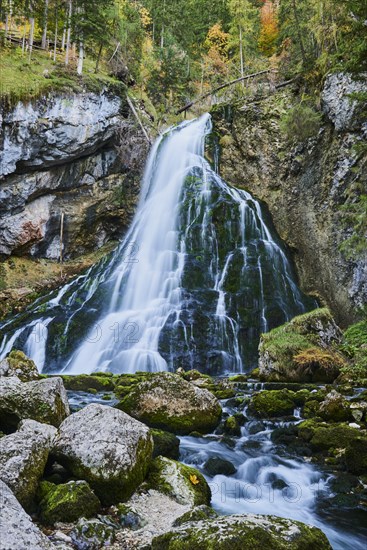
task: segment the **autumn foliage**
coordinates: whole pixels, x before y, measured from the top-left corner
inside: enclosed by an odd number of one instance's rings
[[[275,53],[277,40],[279,32],[276,6],[272,0],[265,0],[264,4],[261,9],[261,30],[259,40],[259,48],[262,53],[266,56],[270,57]]]

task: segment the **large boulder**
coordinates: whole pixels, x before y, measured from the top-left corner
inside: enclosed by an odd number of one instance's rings
[[[248,407],[251,413],[258,417],[264,418],[268,418],[284,416],[292,414],[295,408],[297,399],[296,398],[296,393],[286,389],[280,390],[265,390],[255,394],[252,397]]]
[[[209,505],[211,500],[211,494],[210,487],[201,473],[196,469],[165,457],[159,457],[153,461],[150,470],[148,480],[149,487],[165,494],[169,496],[181,504],[190,506]]]
[[[151,426],[179,434],[188,434],[194,431],[205,433],[212,431],[218,425],[221,415],[221,408],[218,401],[208,390],[202,389],[186,381],[179,376],[171,373],[160,373],[152,375],[133,387],[130,393],[119,403],[118,407],[134,417]]]
[[[45,535],[41,532],[21,506],[12,492],[6,484],[0,480],[0,507],[1,527],[0,548],[3,550],[18,550],[22,549],[39,550],[53,550],[55,547]]]
[[[328,309],[322,308],[296,317],[289,322],[261,336],[259,347],[259,373],[261,378],[270,381],[313,382],[322,382],[329,383],[334,381],[340,373],[340,369],[346,365],[344,358],[332,349],[332,345],[341,342],[342,334]]]
[[[0,478],[10,487],[21,504],[27,509],[31,507],[37,488],[39,481],[43,474],[46,463],[57,431],[54,427],[36,422],[32,420],[27,420],[22,422],[18,431],[0,439]]]
[[[71,471],[76,478],[86,480],[91,486],[104,504],[112,504],[127,499],[144,479],[152,456],[153,446],[153,441],[148,428],[144,425],[123,412],[113,408],[97,404],[91,404],[69,417],[61,424],[52,453],[57,460]]]
[[[22,382],[26,382],[39,379],[39,374],[36,366],[34,362],[30,359],[21,351],[13,350],[7,357],[0,362],[0,377],[4,376],[6,377],[17,376]]]
[[[14,431],[19,421],[25,419],[31,419],[40,422],[53,425],[57,427],[70,413],[66,392],[61,378],[53,378],[27,382],[21,382],[17,376],[11,377],[0,377],[0,426],[5,432]]]
[[[177,528],[167,533],[154,538],[151,545],[152,550],[191,550],[195,548],[222,550],[253,550],[257,549],[280,550],[302,550],[306,548],[310,550],[332,550],[326,537],[320,529],[306,525],[300,522],[281,518],[274,516],[246,515],[234,515],[184,524]]]
[[[64,484],[56,485],[46,482],[42,482],[42,486],[43,497],[40,502],[41,520],[47,524],[53,524],[57,522],[73,522],[82,517],[88,518],[98,513],[100,509],[101,504],[98,498],[93,492],[86,481],[70,481]]]

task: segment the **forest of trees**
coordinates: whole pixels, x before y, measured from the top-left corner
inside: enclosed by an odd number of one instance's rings
[[[6,46],[17,46],[31,62],[34,49],[45,49],[56,63],[68,65],[79,74],[83,74],[83,62],[86,57],[93,58],[96,72],[103,60],[111,73],[119,75],[127,69],[135,83],[145,89],[155,103],[165,109],[181,104],[186,100],[224,82],[267,67],[277,67],[283,78],[305,73],[320,81],[326,72],[340,68],[357,71],[367,70],[367,0],[74,0],[0,0],[2,44]]]

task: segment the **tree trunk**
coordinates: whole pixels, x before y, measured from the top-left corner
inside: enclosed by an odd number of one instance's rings
[[[77,69],[77,73],[78,75],[82,75],[83,71],[84,53],[84,46],[83,39],[81,39],[79,43],[79,53]]]
[[[71,28],[72,5],[72,0],[69,0],[68,20],[67,22],[66,43],[65,66],[69,64],[70,48]]]
[[[29,44],[29,60],[31,60],[32,53],[33,47],[34,38],[34,34],[35,20],[32,13],[30,19],[29,17],[30,25]]]
[[[303,64],[306,65],[307,61],[305,50],[302,38],[302,35],[298,13],[296,4],[296,0],[292,0],[292,5],[297,31],[298,39],[300,47]]]
[[[95,68],[95,74],[97,74],[98,73],[99,65],[103,48],[103,44],[101,42],[97,56]]]
[[[56,1],[55,10],[55,28],[54,43],[53,60],[56,64],[57,56],[57,51],[58,31],[58,5]]]
[[[44,19],[43,30],[41,46],[44,49],[48,48],[47,47],[47,36],[48,16],[48,8],[49,0],[43,0],[45,1],[44,10]]]
[[[6,10],[5,32],[5,38],[7,38],[8,34],[8,33],[11,29],[12,13],[13,6],[12,1],[13,0],[8,0],[7,5],[8,3]]]
[[[26,22],[24,22],[23,30],[22,43],[22,52],[24,55],[25,51],[26,37]]]
[[[244,68],[243,49],[243,41],[242,32],[242,28],[240,25],[239,29],[240,35],[240,70],[241,78],[245,77],[244,76]],[[242,80],[242,87],[244,87],[244,80]]]
[[[61,50],[63,51],[65,50],[66,34],[66,29],[64,26],[62,37]]]

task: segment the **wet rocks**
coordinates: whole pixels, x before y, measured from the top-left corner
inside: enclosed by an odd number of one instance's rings
[[[38,484],[43,474],[44,470],[56,433],[56,429],[48,425],[39,423],[32,420],[25,420],[20,425],[19,430],[15,433],[5,436],[0,439],[0,478],[9,486],[20,503],[27,509],[31,508],[37,489]]]
[[[239,516],[235,515],[200,521],[193,523],[187,523],[152,540],[152,550],[172,550],[176,548],[183,550],[190,550],[194,548],[215,548],[219,550],[227,550],[235,548],[241,548],[241,550],[252,550],[256,548],[268,548],[294,550],[300,550],[306,547],[315,550],[330,550],[331,547],[325,535],[318,529],[298,522],[271,516],[248,515]]]
[[[31,520],[22,507],[10,489],[4,482],[0,480],[0,492],[1,496],[0,503],[1,527],[1,548],[8,550],[17,550],[27,548],[41,550],[50,550],[56,548]]]
[[[212,431],[218,425],[221,415],[221,408],[216,398],[207,390],[199,388],[177,375],[169,373],[160,373],[152,375],[133,387],[132,391],[119,403],[118,408],[123,410],[132,416],[151,426],[179,434],[188,434],[194,431],[204,433]]]
[[[42,522],[49,525],[59,522],[73,522],[77,520],[81,517],[88,518],[97,514],[100,509],[101,505],[99,500],[90,488],[87,482],[83,481],[71,481],[65,484],[56,485],[46,482],[41,483],[41,489],[43,496],[40,502],[40,514]]]
[[[346,362],[342,355],[335,352],[330,346],[341,342],[342,333],[328,310],[324,308],[315,310],[309,313],[296,317],[284,325],[262,335],[259,346],[259,373],[262,378],[268,381],[313,382],[333,382],[339,374],[342,367],[346,366]]]
[[[3,429],[12,431],[21,419],[32,419],[40,422],[59,426],[61,423],[70,413],[66,392],[61,379],[57,377],[27,382],[22,382],[15,376],[10,377],[0,377],[0,425]]]
[[[296,399],[296,395],[294,392],[284,389],[280,390],[267,390],[254,394],[249,404],[249,411],[256,416],[263,418],[270,418],[291,415],[294,411]]]
[[[154,444],[153,458],[160,456],[164,456],[176,460],[179,458],[179,447],[180,441],[178,437],[171,433],[161,430],[156,429],[152,429],[151,434],[153,438]]]
[[[148,428],[123,412],[103,405],[92,404],[67,418],[61,425],[52,453],[58,462],[66,466],[76,478],[86,480],[104,504],[112,504],[127,499],[144,479],[151,459],[153,448],[153,441]]]
[[[22,382],[26,382],[39,379],[39,374],[36,366],[34,362],[30,359],[21,351],[13,350],[7,357],[0,362],[0,377],[10,377],[15,376],[19,378]]]
[[[328,421],[338,422],[352,420],[353,418],[349,402],[341,394],[334,390],[332,390],[326,397],[324,401],[322,401],[318,410],[318,414],[323,420]]]
[[[204,477],[194,468],[185,465],[179,462],[163,457],[159,457],[153,461],[150,470],[148,480],[149,487],[165,494],[176,500],[180,504],[193,506],[206,505],[210,505],[211,495],[211,491]]]
[[[212,477],[220,474],[228,476],[235,474],[237,470],[231,462],[226,460],[219,457],[213,457],[208,459],[204,465],[204,469],[205,473]]]

